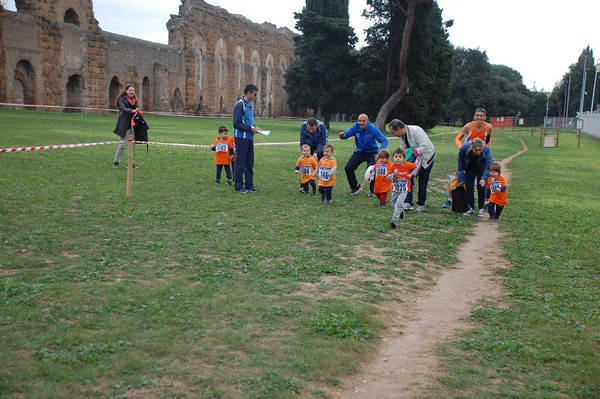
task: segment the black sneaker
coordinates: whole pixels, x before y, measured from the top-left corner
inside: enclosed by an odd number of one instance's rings
[[[356,188],[352,189],[347,193],[350,195],[355,195],[362,191],[362,186],[359,184]]]
[[[396,229],[397,227],[396,223],[392,222],[391,221],[390,226],[392,229]]]
[[[114,162],[113,164],[113,168],[118,168],[119,166],[119,162]]]

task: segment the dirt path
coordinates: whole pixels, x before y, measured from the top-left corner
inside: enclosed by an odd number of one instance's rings
[[[501,237],[497,223],[482,218],[476,223],[473,235],[459,250],[459,261],[454,267],[443,273],[431,291],[416,297],[412,304],[403,304],[402,309],[398,309],[397,323],[392,325],[375,362],[367,366],[361,374],[346,382],[347,391],[335,393],[333,397],[345,399],[383,399],[414,398],[426,392],[427,385],[431,383],[437,366],[437,361],[434,350],[436,345],[454,336],[459,332],[471,327],[467,319],[477,302],[485,298],[498,298],[503,295],[501,280],[493,274],[498,269],[508,267],[499,244]],[[513,158],[528,150],[523,141],[523,149],[512,156],[502,161],[502,173],[507,179],[510,186],[510,174],[507,165]]]

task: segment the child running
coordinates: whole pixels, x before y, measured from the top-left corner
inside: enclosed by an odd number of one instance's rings
[[[388,172],[392,164],[389,160],[389,152],[385,149],[381,149],[377,155],[378,159],[374,166],[373,181],[374,181],[373,188],[374,195],[379,199],[380,207],[385,208],[386,206],[388,194],[392,187],[392,183],[391,180],[387,179]]]
[[[405,162],[405,150],[401,148],[397,148],[393,153],[393,158],[394,162],[389,169],[387,179],[392,181],[392,204],[394,211],[390,225],[392,229],[396,229],[397,227],[398,220],[404,218],[404,201],[407,195],[411,190],[411,178],[415,175],[411,172],[417,168],[417,164],[410,162]]]
[[[498,221],[501,214],[504,208],[508,203],[507,188],[507,184],[505,179],[501,174],[501,165],[496,162],[491,162],[489,169],[489,176],[487,184],[487,189],[490,194],[489,197],[488,212],[490,217],[489,220]]]
[[[302,190],[306,196],[309,194],[309,184],[312,188],[312,195],[316,195],[316,184],[315,180],[314,173],[317,168],[317,162],[314,156],[311,155],[311,148],[308,144],[304,144],[301,148],[302,152],[302,156],[297,160],[294,172],[296,174],[300,173],[300,179]]]
[[[225,168],[227,179],[227,184],[232,185],[232,174],[229,161],[233,159],[233,147],[228,138],[228,129],[224,124],[218,127],[218,134],[219,136],[211,147],[211,150],[216,152],[215,160],[216,168],[216,174],[215,183],[220,184],[222,169]]]
[[[318,186],[318,190],[321,195],[321,201],[326,203],[327,206],[331,205],[333,187],[336,185],[336,174],[337,164],[336,160],[333,156],[333,147],[330,143],[323,146],[323,156],[318,163],[317,168],[314,173],[314,176],[318,176],[319,181]]]

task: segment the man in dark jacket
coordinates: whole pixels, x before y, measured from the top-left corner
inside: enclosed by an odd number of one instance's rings
[[[325,125],[320,121],[314,118],[310,118],[302,124],[300,131],[300,148],[305,144],[309,145],[311,149],[311,155],[317,154],[317,160],[320,160],[323,156],[323,147],[328,141],[328,131]]]
[[[459,181],[462,178],[461,173],[465,176],[468,210],[464,215],[474,215],[474,188],[477,181],[478,203],[478,216],[483,217],[485,214],[484,207],[486,192],[486,185],[489,174],[489,167],[493,160],[490,149],[481,139],[477,138],[463,144],[458,153],[458,165]]]

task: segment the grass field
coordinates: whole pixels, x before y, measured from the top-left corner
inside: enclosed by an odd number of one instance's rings
[[[458,247],[471,232],[475,220],[443,210],[447,175],[455,169],[454,129],[438,127],[429,132],[437,151],[425,214],[409,213],[398,230],[389,231],[392,209],[380,209],[377,201],[364,195],[347,196],[347,181],[341,170],[331,207],[324,207],[317,197],[298,194],[298,177],[292,173],[299,152],[298,145],[256,146],[255,183],[261,193],[238,194],[230,186],[214,184],[214,153],[207,149],[157,145],[137,146],[132,197],[125,196],[127,170],[111,168],[116,145],[0,154],[0,398],[126,398],[327,398],[327,391],[375,356],[390,305],[404,301],[409,294],[430,288],[438,275],[455,263]],[[444,376],[431,387],[431,397],[516,398],[600,398],[600,256],[598,250],[600,143],[583,136],[579,150],[573,132],[560,134],[560,148],[542,148],[532,131],[495,131],[492,150],[495,158],[504,159],[522,148],[521,138],[530,150],[510,163],[509,200],[500,228],[508,234],[503,244],[512,267],[502,271],[508,295],[504,304],[482,303],[471,314],[478,327],[439,348]],[[74,114],[0,110],[0,148],[114,141],[115,115]],[[147,116],[151,142],[211,145],[221,122],[231,127],[230,119]],[[258,125],[273,133],[257,137],[257,144],[298,141],[299,121],[257,120]],[[352,152],[351,141],[332,141],[340,170]],[[331,137],[351,124],[333,123]]]

